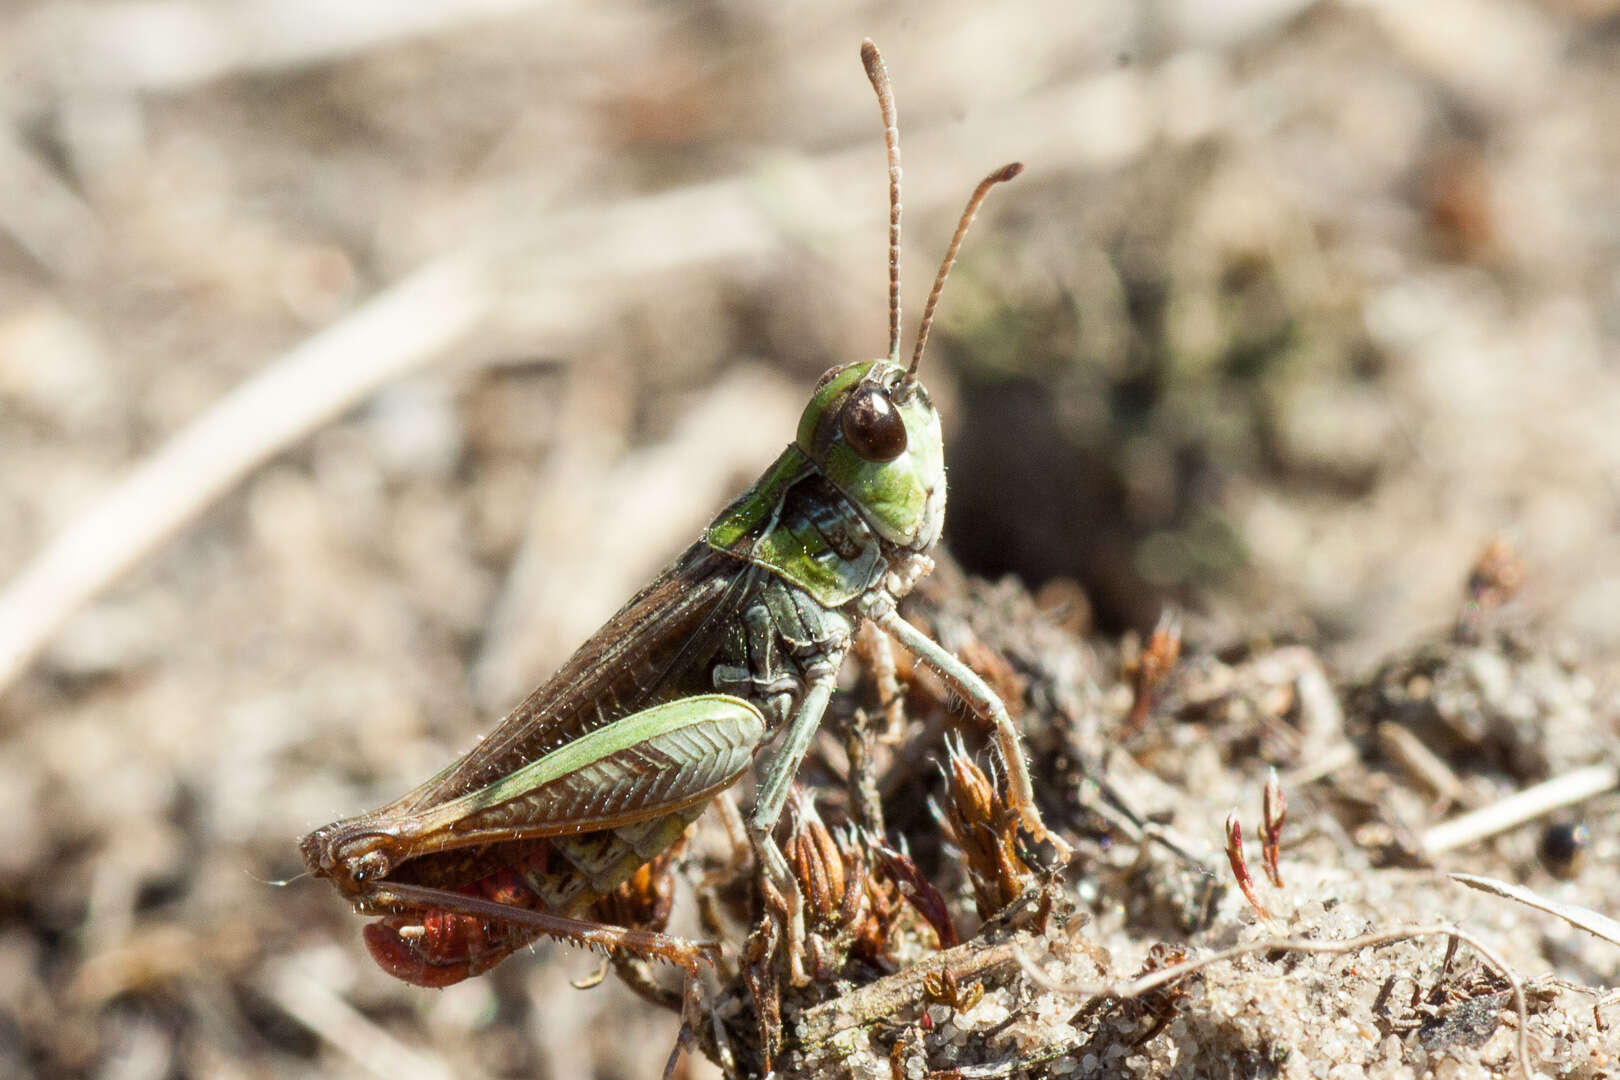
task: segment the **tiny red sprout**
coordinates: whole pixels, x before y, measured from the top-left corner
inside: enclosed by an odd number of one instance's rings
[[[1264,791],[1263,802],[1262,853],[1264,870],[1272,885],[1279,888],[1283,885],[1279,870],[1280,838],[1287,815],[1287,800],[1274,767],[1270,772]]]
[[[1231,867],[1240,889],[1250,906],[1263,918],[1269,921],[1271,917],[1256,895],[1253,882],[1244,853],[1241,828],[1235,808],[1226,818],[1226,853]]]

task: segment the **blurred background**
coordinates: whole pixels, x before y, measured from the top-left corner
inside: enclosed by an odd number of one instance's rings
[[[1192,611],[1205,644],[1261,638],[1308,641],[1347,675],[1452,617],[1468,566],[1499,535],[1526,560],[1528,616],[1555,623],[1583,653],[1607,662],[1620,631],[1620,5],[1609,0],[1201,0],[813,5],[259,0],[10,1],[0,8],[0,1043],[0,1074],[74,1077],[654,1076],[676,1027],[613,984],[576,993],[594,958],[550,947],[442,994],[406,989],[369,965],[355,919],[325,884],[296,880],[298,835],[389,799],[436,770],[561,660],[777,454],[821,370],[885,348],[885,170],[878,113],[857,56],[864,35],[880,43],[896,85],[905,155],[907,342],[959,207],[981,175],[1015,158],[1028,172],[992,195],[946,292],[923,374],[945,413],[952,486],[946,545],[969,570],[1083,596],[1094,633],[1147,629],[1168,601]]]

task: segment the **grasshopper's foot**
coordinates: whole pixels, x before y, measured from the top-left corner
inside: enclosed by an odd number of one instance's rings
[[[802,903],[787,916],[784,946],[787,955],[790,986],[803,987],[812,981],[805,965],[805,958],[807,951],[807,937]]]
[[[789,985],[801,988],[811,981],[804,964],[806,929],[803,896],[783,854],[767,834],[762,840],[756,838],[756,851],[761,871],[760,883],[764,900],[764,920],[777,922],[779,931],[775,939],[786,954]]]
[[[806,969],[807,937],[803,899],[795,880],[788,878],[789,889],[785,896],[770,882],[763,883],[765,896],[765,912],[762,921],[772,923],[773,960],[785,963],[789,986],[803,987],[812,981]]]

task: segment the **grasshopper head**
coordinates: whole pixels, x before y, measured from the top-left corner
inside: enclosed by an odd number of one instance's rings
[[[801,417],[795,443],[854,505],[882,539],[916,552],[926,552],[938,540],[943,521],[946,483],[940,420],[925,390],[901,366],[882,360],[848,363],[825,374]]]
[[[351,898],[363,897],[376,883],[387,877],[393,867],[393,861],[387,850],[392,838],[381,832],[356,829],[351,819],[326,826],[304,837],[300,844],[308,871],[314,876],[331,879],[342,894]]]

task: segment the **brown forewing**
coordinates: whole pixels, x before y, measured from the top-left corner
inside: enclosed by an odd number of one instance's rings
[[[407,813],[477,790],[585,733],[647,707],[694,693],[713,692],[707,668],[721,645],[730,620],[753,590],[759,568],[701,542],[695,543],[586,641],[551,678],[528,695],[479,745],[452,766],[376,814]]]

